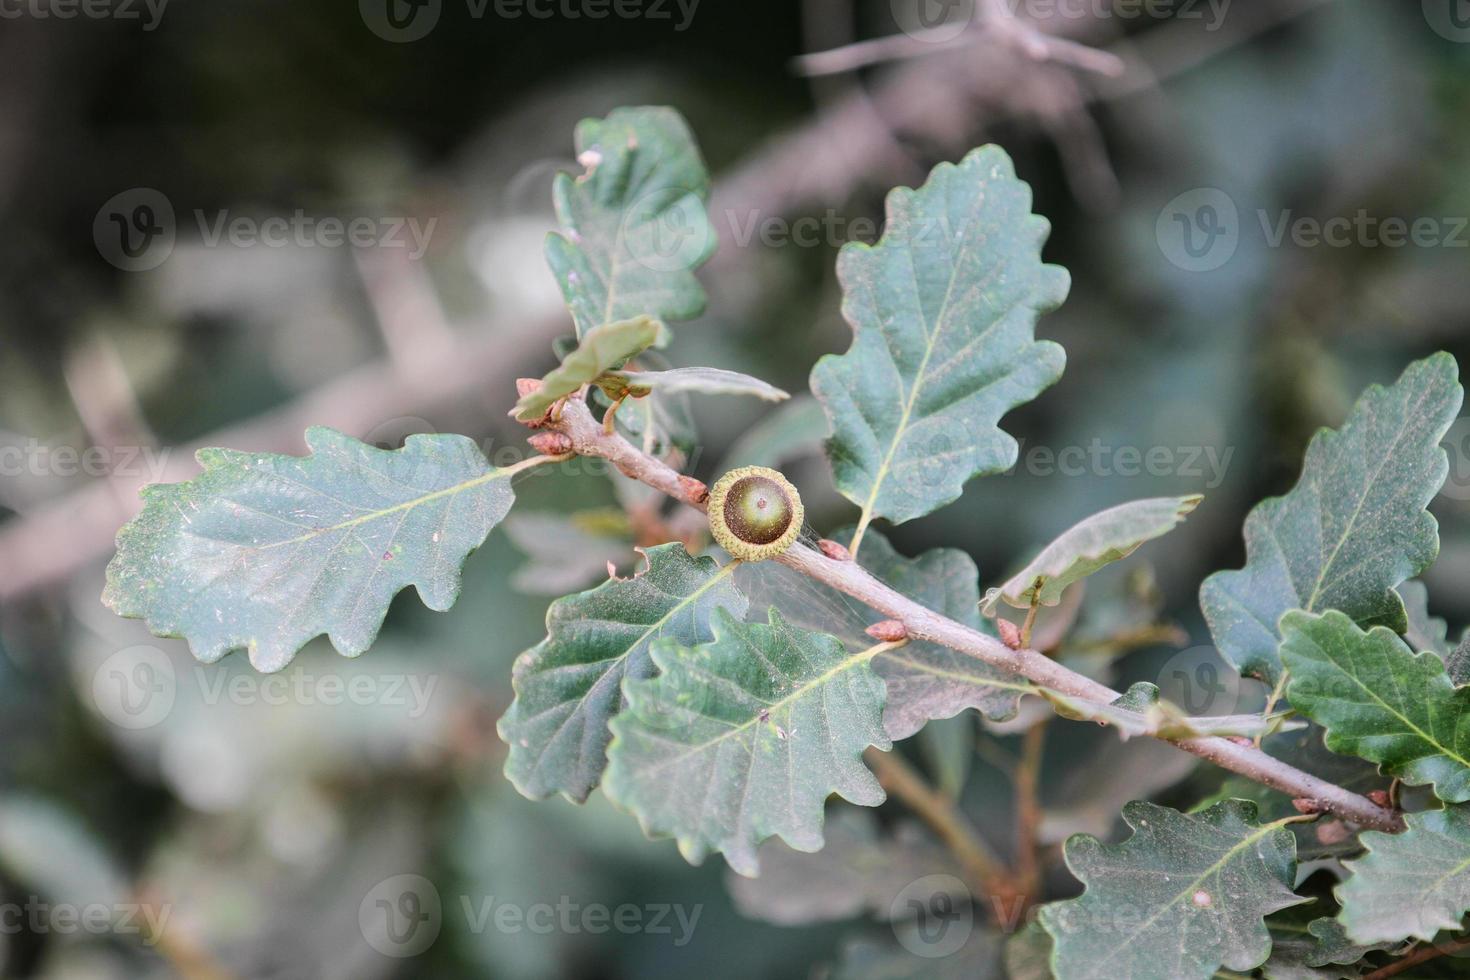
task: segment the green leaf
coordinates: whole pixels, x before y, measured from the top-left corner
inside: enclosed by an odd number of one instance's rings
[[[1067,586],[1130,554],[1144,543],[1170,531],[1195,509],[1203,497],[1194,495],[1174,498],[1153,498],[1134,501],[1107,509],[1074,525],[1043,549],[1029,564],[1000,587],[988,590],[984,602],[986,615],[994,615],[997,604],[1002,599],[1015,608],[1028,609],[1034,604],[1056,606]]]
[[[1060,306],[1070,285],[1066,271],[1040,262],[1040,247],[1050,231],[1048,221],[1030,213],[1031,193],[1001,148],[989,146],[972,151],[959,165],[940,164],[920,189],[897,188],[888,195],[885,236],[874,246],[850,242],[839,252],[838,275],[844,291],[843,311],[856,336],[847,353],[822,357],[811,374],[811,388],[825,409],[834,433],[828,448],[838,489],[861,508],[859,539],[870,520],[879,516],[896,523],[922,516],[959,497],[964,482],[978,474],[1003,472],[1015,464],[1019,444],[997,426],[1001,417],[1058,380],[1065,356],[1057,344],[1034,340],[1036,316]]]
[[[712,255],[718,241],[704,209],[710,186],[706,169],[684,119],[667,107],[617,108],[605,119],[587,119],[578,124],[575,137],[578,159],[586,169],[582,176],[557,175],[552,194],[562,233],[547,236],[545,254],[581,336],[601,324],[646,314],[665,321],[686,320],[699,315],[706,304],[705,292],[692,272]]]
[[[900,648],[878,654],[873,667],[887,686],[884,726],[892,740],[901,740],[915,735],[928,721],[953,717],[972,707],[992,720],[1001,721],[1015,716],[1020,695],[1034,689],[1018,675],[1008,674],[984,662],[938,644],[915,640]],[[930,609],[973,628],[985,630],[978,609],[978,570],[969,555],[956,549],[937,548],[912,559],[901,556],[881,534],[871,531],[856,561],[886,585]],[[848,530],[837,531],[837,540],[848,540]],[[884,618],[879,614],[871,614],[872,622]]]
[[[598,379],[598,383],[612,398],[631,393],[641,396],[653,392],[751,396],[772,402],[784,401],[790,397],[788,393],[754,377],[737,372],[705,367],[689,367],[658,371],[607,371]]]
[[[1273,942],[1271,956],[1263,967],[1265,980],[1333,980],[1360,975],[1361,969],[1343,969],[1359,962],[1370,952],[1383,948],[1386,944],[1357,945],[1349,939],[1341,922],[1326,914],[1320,901],[1283,910],[1267,919]]]
[[[1007,939],[1004,952],[1006,971],[1006,980],[1053,980],[1050,962],[1053,945],[1050,935],[1034,919]]]
[[[865,914],[887,920],[894,912],[894,902],[909,884],[930,875],[952,876],[954,856],[914,824],[901,824],[893,834],[881,833],[873,816],[868,811],[845,807],[835,811],[825,830],[825,847],[812,854],[795,851],[775,840],[765,842],[759,852],[762,874],[755,879],[731,874],[727,883],[738,910],[747,917],[789,927],[850,919]],[[969,902],[971,895],[958,879],[952,879],[956,889],[951,898]],[[900,907],[897,911],[908,915],[908,909]]]
[[[523,421],[535,420],[546,414],[555,402],[592,382],[610,368],[615,367],[652,346],[657,341],[662,326],[658,321],[647,316],[637,316],[630,319],[600,324],[584,333],[578,346],[565,357],[562,363],[543,378],[538,389],[521,396],[510,414]]]
[[[1135,832],[1127,841],[1110,846],[1088,836],[1071,837],[1064,848],[1068,866],[1087,888],[1080,897],[1042,907],[1040,921],[1056,943],[1052,963],[1057,974],[1070,980],[1128,978],[1132,980],[1210,978],[1221,964],[1235,971],[1249,971],[1266,961],[1272,942],[1263,918],[1270,913],[1306,901],[1293,893],[1295,838],[1282,823],[1258,825],[1255,805],[1231,799],[1192,815],[1142,801],[1125,806],[1122,817]]]
[[[1050,689],[1037,688],[1036,692],[1052,704],[1059,715],[1074,720],[1092,721],[1114,727],[1124,740],[1141,736],[1171,739],[1217,736],[1253,737],[1281,731],[1291,731],[1306,727],[1304,722],[1288,720],[1281,714],[1268,715],[1250,714],[1218,716],[1190,716],[1179,707],[1161,698],[1157,686],[1148,682],[1136,682],[1121,697],[1110,703],[1090,701]]]
[[[660,676],[623,683],[628,707],[612,721],[613,740],[603,787],[612,801],[634,813],[649,836],[674,836],[685,859],[697,864],[712,850],[722,851],[733,870],[752,877],[758,870],[756,844],[777,833],[796,850],[813,851],[822,847],[823,803],[833,791],[859,805],[876,806],[885,795],[860,758],[867,746],[891,747],[881,723],[885,686],[871,668],[872,651],[851,656],[835,637],[792,628],[772,609],[769,625],[740,623],[723,609],[712,618],[713,642],[689,649],[665,638],[650,648]]]
[[[235,648],[245,648],[254,667],[267,673],[282,669],[308,640],[325,632],[340,653],[356,657],[372,644],[395,593],[413,584],[428,607],[440,612],[452,606],[460,589],[460,565],[509,511],[514,499],[510,478],[527,464],[492,468],[472,439],[453,435],[412,435],[401,450],[382,451],[327,428],[315,427],[305,433],[311,456],[301,457],[205,448],[196,455],[205,471],[191,482],[144,487],[142,514],[118,533],[118,552],[108,568],[103,601],[121,616],[144,619],[155,635],[187,638],[197,658],[213,663]]]
[[[1321,429],[1309,444],[1300,480],[1288,494],[1264,501],[1252,510],[1245,523],[1247,562],[1242,570],[1216,572],[1203,583],[1199,597],[1218,649],[1242,672],[1274,685],[1279,675],[1277,623],[1285,610],[1340,610],[1362,625],[1385,625],[1400,633],[1407,627],[1403,603],[1393,588],[1424,570],[1438,554],[1437,522],[1424,509],[1440,489],[1448,470],[1447,457],[1438,444],[1456,417],[1462,398],[1454,358],[1442,353],[1412,364],[1392,387],[1372,386],[1363,394],[1340,431]]]
[[[607,722],[625,705],[620,685],[625,678],[642,679],[654,672],[648,648],[661,637],[691,646],[711,639],[710,618],[717,608],[743,616],[747,602],[732,582],[733,565],[719,566],[711,557],[692,558],[681,543],[670,543],[646,550],[647,569],[629,579],[612,579],[593,589],[555,601],[547,612],[547,638],[517,660],[512,676],[516,697],[497,728],[510,748],[505,774],[523,794],[536,800],[557,792],[582,803],[602,777],[610,735]]]
[[[1389,629],[1377,626],[1366,632],[1344,614],[1333,610],[1319,616],[1296,611],[1283,616],[1281,658],[1291,676],[1286,692],[1294,708],[1326,729],[1325,744],[1331,751],[1355,755],[1381,765],[1383,771],[1411,785],[1433,784],[1437,796],[1453,803],[1470,800],[1470,700],[1470,689],[1455,689],[1442,661],[1432,653],[1414,653]]]
[[[1368,830],[1361,836],[1368,853],[1346,864],[1352,875],[1335,890],[1342,908],[1340,919],[1350,940],[1359,943],[1395,942],[1410,937],[1431,940],[1440,929],[1458,930],[1463,916],[1470,908],[1470,806],[1451,806],[1441,810],[1406,815],[1407,831],[1397,835]]]

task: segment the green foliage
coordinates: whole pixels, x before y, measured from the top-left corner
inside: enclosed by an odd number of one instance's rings
[[[1244,715],[1192,717],[1177,706],[1161,698],[1159,688],[1150,682],[1137,682],[1115,701],[1105,704],[1087,700],[1044,688],[1035,689],[1064,717],[1112,726],[1124,740],[1141,736],[1175,739],[1213,736],[1257,737],[1279,731],[1289,731],[1305,727],[1304,723],[1286,720],[1282,715]]]
[[[859,536],[873,517],[898,523],[920,517],[959,497],[963,483],[978,474],[1003,472],[1017,461],[1017,441],[997,426],[1002,416],[1058,380],[1065,358],[1059,345],[1034,340],[1036,317],[1061,305],[1070,283],[1065,270],[1040,262],[1040,249],[1050,230],[1046,220],[1030,213],[1030,187],[1015,178],[1011,160],[996,146],[974,150],[958,165],[940,164],[918,190],[897,188],[888,195],[885,234],[876,246],[845,244],[837,260],[845,315],[856,337],[846,354],[823,356],[811,373],[811,388],[827,413],[832,429],[829,451],[838,490],[862,508]]]
[[[722,851],[733,870],[749,876],[758,872],[756,844],[777,833],[798,851],[822,847],[823,802],[833,791],[856,804],[874,806],[885,796],[860,758],[867,746],[891,747],[881,725],[885,686],[871,668],[872,654],[851,656],[836,638],[793,628],[772,610],[769,625],[741,623],[721,609],[713,618],[713,642],[689,648],[665,638],[650,648],[659,676],[623,683],[628,706],[610,723],[614,736],[603,786],[612,800],[635,814],[648,834],[675,837],[685,858],[698,864],[710,850]]]
[[[1423,571],[1438,554],[1437,522],[1424,509],[1443,484],[1449,465],[1439,443],[1456,416],[1463,399],[1455,362],[1449,354],[1439,354],[1411,365],[1393,386],[1368,388],[1339,432],[1323,428],[1310,442],[1300,480],[1288,494],[1261,502],[1245,523],[1247,562],[1242,570],[1218,572],[1207,579],[1200,590],[1201,605],[1219,650],[1242,672],[1274,684],[1279,676],[1277,620],[1288,610],[1339,610],[1363,626],[1381,624],[1401,633],[1407,626],[1404,604],[1393,588]]]
[[[1074,525],[1045,547],[1032,561],[1001,586],[987,591],[983,606],[987,615],[994,615],[998,601],[1003,600],[1016,608],[1027,609],[1033,605],[1056,606],[1068,586],[1131,554],[1144,543],[1170,531],[1198,506],[1203,496],[1194,495],[1180,498],[1154,498],[1130,502],[1107,509]]]
[[[1221,965],[1240,972],[1254,969],[1267,959],[1272,943],[1263,917],[1306,900],[1294,894],[1295,839],[1282,822],[1259,825],[1254,804],[1241,801],[1224,801],[1198,814],[1185,814],[1149,803],[1134,802],[1125,807],[1122,816],[1135,833],[1119,845],[1106,845],[1087,835],[1070,838],[1064,850],[1068,866],[1087,888],[1081,897],[1043,907],[1040,920],[1054,941],[1053,968],[1067,980],[1128,977],[1132,980],[1210,978]]]
[[[118,534],[118,552],[108,568],[104,602],[121,616],[144,619],[155,635],[186,638],[198,659],[213,663],[235,648],[247,649],[251,663],[261,671],[280,671],[307,641],[325,632],[341,653],[356,657],[372,644],[395,593],[412,584],[430,609],[446,611],[459,595],[461,564],[508,512],[515,497],[510,483],[517,467],[492,468],[472,439],[450,435],[414,435],[397,451],[380,450],[320,426],[305,434],[312,455],[304,457],[209,449],[197,453],[204,474],[184,484],[146,486],[144,512]]]
[[[1400,836],[1368,831],[1362,838],[1367,854],[1346,864],[1352,875],[1336,890],[1342,908],[1340,919],[1348,937],[1358,943],[1394,942],[1409,937],[1431,940],[1439,930],[1459,930],[1464,914],[1470,910],[1470,807],[1461,805],[1407,816],[1408,829]]]
[[[659,322],[647,316],[640,315],[628,319],[598,324],[584,332],[576,348],[565,357],[560,365],[545,376],[537,389],[522,396],[511,413],[519,420],[528,421],[539,419],[560,399],[593,382],[611,368],[618,367],[630,358],[653,346],[663,328]]]
[[[663,107],[618,108],[605,119],[585,119],[576,128],[576,150],[585,173],[575,178],[559,173],[552,191],[561,233],[547,236],[546,256],[581,337],[600,324],[647,315],[665,322],[690,319],[702,313],[706,296],[693,271],[710,257],[718,241],[705,212],[709,177],[687,125],[676,111]]]
[[[513,675],[516,698],[499,724],[499,733],[510,747],[505,774],[525,795],[538,799],[559,791],[574,801],[583,802],[601,778],[611,737],[607,723],[623,706],[622,682],[646,678],[654,671],[648,648],[662,637],[688,646],[711,640],[710,618],[717,608],[743,616],[747,602],[731,581],[732,566],[719,567],[710,557],[692,558],[681,544],[672,543],[647,550],[647,569],[628,579],[613,578],[591,590],[555,601],[547,612],[547,638],[517,660]]]
[[[1456,689],[1440,659],[1432,653],[1414,653],[1390,630],[1377,626],[1366,632],[1341,613],[1332,611],[1318,616],[1294,611],[1283,617],[1281,657],[1292,678],[1286,691],[1296,709],[1326,728],[1326,746],[1334,751],[1353,754],[1380,764],[1384,771],[1412,785],[1433,784],[1437,796],[1452,802],[1470,801],[1470,732],[1464,722],[1470,715],[1470,688]]]

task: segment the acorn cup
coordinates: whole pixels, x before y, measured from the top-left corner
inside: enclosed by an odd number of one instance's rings
[[[780,472],[764,467],[749,466],[735,469],[724,474],[709,492],[708,513],[712,533],[717,543],[735,558],[744,561],[759,561],[775,557],[789,549],[800,534],[804,519],[804,510],[798,491]]]

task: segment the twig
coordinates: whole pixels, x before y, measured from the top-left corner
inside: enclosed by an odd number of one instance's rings
[[[1043,816],[1039,796],[1040,774],[1047,719],[1043,719],[1025,732],[1021,757],[1014,774],[1016,837],[1016,867],[1021,886],[1029,901],[1039,896],[1041,885],[1041,869],[1038,851],[1037,835]]]
[[[1470,936],[1460,939],[1423,946],[1412,954],[1388,964],[1365,976],[1362,980],[1386,980],[1424,962],[1446,955],[1451,955],[1470,947]]]
[[[1086,700],[1110,704],[1121,694],[1030,649],[1011,649],[998,640],[922,606],[872,577],[854,561],[836,561],[799,542],[776,560],[905,624],[911,638],[937,643],[1054,690]],[[1181,749],[1296,798],[1320,799],[1325,809],[1362,826],[1397,833],[1404,828],[1401,816],[1362,797],[1271,757],[1251,745],[1242,745],[1222,737],[1200,737],[1185,739],[1165,739]],[[618,435],[607,436],[583,402],[570,401],[558,427],[570,437],[576,453],[608,459],[622,472],[702,511],[705,505],[681,485],[678,473],[658,459],[642,453]]]
[[[972,885],[989,895],[1007,892],[1009,876],[1003,863],[959,810],[952,799],[929,785],[911,765],[895,752],[884,752],[870,748],[864,754],[864,758],[886,792],[901,800],[939,836],[960,861]]]

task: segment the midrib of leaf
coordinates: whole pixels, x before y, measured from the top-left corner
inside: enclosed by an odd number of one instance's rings
[[[742,688],[742,692],[763,704],[768,715],[778,711],[844,672],[869,661],[874,657],[901,644],[881,643],[868,649],[852,655],[820,675],[806,682],[778,701],[766,702]],[[755,716],[702,743],[690,747],[677,755],[661,761],[646,771],[653,772],[682,761],[728,739],[745,732],[757,724],[764,723],[758,712]],[[721,683],[730,683],[728,678],[713,678]]]
[[[893,658],[907,667],[934,676],[976,687],[1009,689],[1025,693],[1036,693],[1042,689],[1033,685],[981,678],[970,675],[959,674],[916,661],[896,657]]]
[[[1470,868],[1470,858],[1468,858],[1440,877],[1435,879],[1433,884],[1427,891],[1433,892],[1440,888],[1445,882],[1466,870]],[[1436,834],[1436,836],[1443,837],[1450,839],[1452,844],[1456,843],[1446,835],[1442,834]]]
[[[1470,768],[1470,762],[1448,746],[1441,743],[1439,739],[1426,733],[1410,719],[1382,699],[1356,676],[1338,667],[1351,681],[1388,713],[1399,720],[1427,743],[1436,748],[1444,755],[1448,756],[1467,768]],[[1390,667],[1389,672],[1398,691],[1398,677]],[[1399,691],[1401,697],[1403,692]]]
[[[551,457],[536,456],[522,461],[509,467],[500,467],[455,485],[378,510],[366,512],[354,518],[329,526],[312,529],[297,537],[254,547],[255,551],[268,551],[279,547],[301,543],[328,533],[343,530],[376,520],[401,511],[407,511],[447,496],[453,496],[473,488],[503,478],[508,478],[525,469],[551,461]],[[314,493],[322,493],[318,488],[310,487]]]
[[[1331,567],[1336,560],[1342,548],[1350,536],[1361,514],[1371,489],[1377,482],[1389,460],[1393,457],[1397,447],[1409,430],[1409,421],[1414,418],[1427,395],[1422,391],[1411,409],[1405,413],[1405,423],[1400,428],[1388,450],[1384,454],[1372,477],[1366,485],[1352,514],[1327,561],[1319,573],[1312,592],[1304,607],[1309,612],[1316,611],[1315,603],[1319,598]],[[1273,529],[1272,538],[1276,537]]]
[[[710,580],[682,600],[629,644],[623,653],[592,662],[563,665],[560,669],[579,669],[626,658],[632,649],[642,643],[669,622],[671,618],[731,574],[740,560],[732,560],[718,570]],[[552,736],[546,740],[536,759],[542,758],[576,713],[576,709],[569,711]],[[548,707],[535,715],[528,716],[527,721],[539,717],[573,702],[562,702]],[[585,702],[592,694],[594,689],[608,677],[606,671],[578,701]],[[607,619],[599,622],[613,622]]]
[[[1235,856],[1269,834],[1287,824],[1312,818],[1301,816],[1285,818],[1264,826],[1226,851],[1216,862],[1200,874],[1174,896],[1164,903],[1160,903],[1153,914],[1136,929],[1124,937],[1122,941],[1110,949],[1107,954],[1109,958],[1127,945],[1150,926],[1176,903],[1192,892],[1199,889],[1202,883],[1220,871]]]
[[[931,330],[926,330],[926,341],[924,353],[898,425],[885,457],[873,482],[869,497],[863,506],[853,537],[850,552],[855,559],[867,527],[870,523],[879,492],[890,471],[892,459],[907,428],[919,393],[927,378],[927,367],[942,329],[943,322],[950,308],[950,302],[960,263],[954,260],[939,312]],[[921,296],[922,290],[917,278],[912,248],[908,254],[912,282],[916,299]]]

